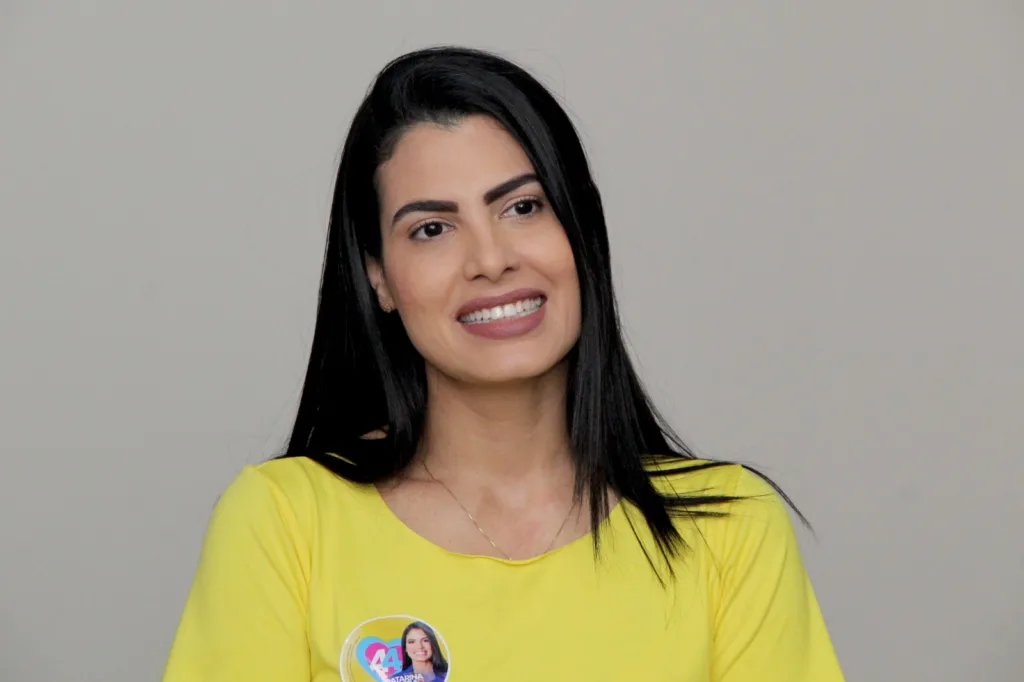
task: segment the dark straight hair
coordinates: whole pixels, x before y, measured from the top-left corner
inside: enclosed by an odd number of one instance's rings
[[[469,115],[484,115],[498,122],[522,147],[533,166],[546,195],[570,242],[580,283],[581,332],[569,356],[566,414],[576,472],[575,499],[589,501],[595,553],[600,549],[600,525],[609,512],[606,492],[609,487],[640,511],[664,560],[675,556],[686,546],[672,519],[722,514],[723,505],[735,499],[724,494],[677,494],[661,491],[652,478],[727,464],[698,460],[657,413],[632,365],[622,335],[612,283],[608,237],[601,199],[576,129],[551,93],[524,69],[494,54],[466,48],[442,47],[415,51],[390,62],[378,75],[354,117],[344,147],[336,179],[312,349],[296,419],[284,457],[306,456],[353,483],[378,483],[396,476],[411,464],[423,430],[427,396],[424,361],[412,345],[398,315],[384,314],[376,303],[365,266],[365,257],[380,258],[382,249],[376,176],[405,131],[419,123],[453,126]],[[385,438],[367,439],[361,436],[384,428]]]

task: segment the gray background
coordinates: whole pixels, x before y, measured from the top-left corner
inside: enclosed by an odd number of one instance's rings
[[[14,2],[0,1],[0,450],[0,680],[152,681],[160,675],[215,496],[244,464],[261,460],[281,447],[294,411],[310,341],[333,171],[349,119],[375,71],[398,53],[428,44],[453,41],[502,51],[533,69],[567,102],[588,147],[607,203],[617,281],[629,337],[654,395],[682,433],[707,455],[759,463],[785,486],[815,523],[819,539],[803,535],[806,560],[850,681],[1007,681],[1024,679],[1024,463],[1024,282],[1021,275],[1024,215],[1024,6],[1019,2],[893,0],[846,2],[480,2]]]

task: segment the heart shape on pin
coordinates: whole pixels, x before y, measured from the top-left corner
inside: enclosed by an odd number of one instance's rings
[[[381,667],[388,676],[395,674],[401,670],[401,657],[397,655],[397,661],[384,663],[388,659],[389,650],[400,648],[401,639],[397,638],[387,642],[377,637],[366,637],[359,642],[356,651],[356,659],[363,669],[374,678],[378,678],[378,671],[374,669],[374,665]]]

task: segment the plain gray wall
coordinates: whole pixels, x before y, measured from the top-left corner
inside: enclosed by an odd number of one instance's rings
[[[631,342],[653,393],[680,431],[705,454],[760,464],[791,493],[816,525],[818,540],[804,534],[804,554],[849,680],[947,682],[1024,679],[1024,463],[1024,277],[1024,7],[1020,2],[901,0],[844,2],[410,2],[1,2],[0,6],[0,384],[0,677],[4,682],[153,680],[159,678],[215,497],[244,464],[261,460],[281,447],[294,411],[310,342],[333,172],[350,117],[376,70],[401,51],[453,41],[498,50],[531,67],[564,99],[580,127],[606,201],[619,295]]]

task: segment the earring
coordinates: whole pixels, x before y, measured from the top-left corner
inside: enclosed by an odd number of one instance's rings
[[[381,301],[380,306],[382,310],[385,314],[392,312],[393,308],[390,304]]]

